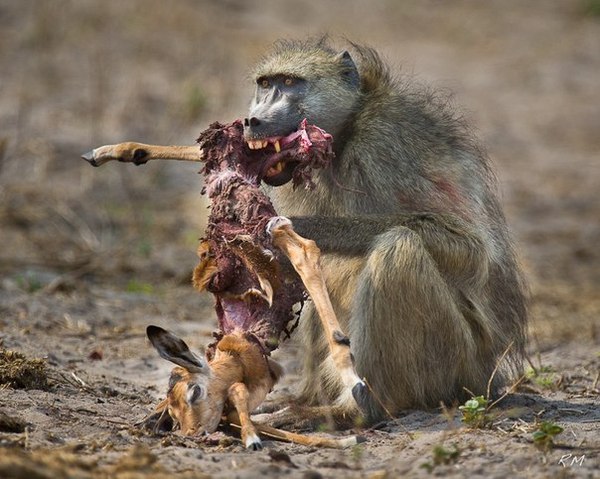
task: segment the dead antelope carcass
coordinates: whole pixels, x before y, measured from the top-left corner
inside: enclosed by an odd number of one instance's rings
[[[184,342],[169,332],[156,326],[148,326],[147,333],[149,339],[162,357],[178,365],[171,372],[167,397],[157,408],[157,413],[151,416],[150,423],[156,428],[169,430],[177,423],[183,435],[199,435],[214,432],[223,418],[229,423],[240,426],[242,441],[245,447],[254,450],[263,449],[259,434],[276,439],[316,447],[343,448],[354,445],[362,440],[358,437],[332,438],[297,434],[251,422],[250,413],[261,404],[281,375],[282,371],[279,365],[269,358],[265,357],[257,346],[239,333],[225,335],[217,344],[215,355],[208,364],[192,353]]]
[[[153,419],[158,421],[158,426],[178,424],[183,434],[210,433],[216,430],[223,414],[241,426],[243,443],[251,449],[261,448],[257,431],[277,438],[317,446],[344,447],[357,443],[356,437],[344,439],[310,438],[262,426],[253,426],[249,413],[261,404],[281,375],[281,368],[268,356],[289,333],[288,326],[294,318],[293,306],[310,296],[319,314],[334,362],[346,386],[359,403],[365,392],[365,385],[356,374],[352,364],[348,338],[342,332],[329,299],[319,264],[319,251],[315,243],[296,234],[290,221],[277,215],[269,199],[259,188],[260,181],[269,178],[275,182],[280,175],[289,175],[296,185],[310,184],[310,169],[327,165],[331,158],[331,137],[321,130],[304,122],[297,131],[271,151],[251,151],[243,138],[243,127],[239,121],[229,125],[214,124],[200,136],[198,152],[177,147],[157,147],[132,143],[101,147],[83,157],[96,166],[112,159],[141,163],[152,159],[172,157],[204,162],[205,190],[211,201],[211,211],[205,237],[198,248],[200,261],[194,273],[194,286],[201,291],[206,290],[214,295],[219,328],[207,352],[208,363],[192,353],[182,340],[158,327],[148,327],[148,336],[162,357],[178,365],[172,372],[168,396]],[[281,267],[285,256],[293,268]]]

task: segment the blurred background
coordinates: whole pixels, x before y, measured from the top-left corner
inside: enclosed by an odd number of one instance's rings
[[[283,37],[301,38],[327,33],[341,49],[346,38],[376,47],[397,72],[454,92],[456,102],[474,124],[496,167],[506,212],[531,287],[534,341],[543,348],[568,339],[597,340],[600,293],[600,0],[394,1],[323,0],[319,2],[259,0],[46,0],[0,0],[0,326],[11,325],[6,318],[39,311],[41,318],[68,315],[88,321],[96,304],[125,292],[130,302],[117,313],[126,316],[137,298],[160,298],[153,313],[183,320],[194,319],[203,303],[188,284],[206,212],[197,165],[156,162],[141,166],[110,164],[95,170],[80,159],[82,153],[100,145],[128,140],[161,144],[193,144],[199,132],[214,120],[229,121],[244,116],[253,86],[247,73],[274,40]]]

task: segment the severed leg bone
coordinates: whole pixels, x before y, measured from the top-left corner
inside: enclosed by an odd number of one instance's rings
[[[101,146],[82,155],[82,158],[89,162],[93,166],[97,167],[107,162],[114,160],[121,162],[128,162],[140,165],[145,163],[150,160],[161,159],[198,162],[203,160],[199,146],[168,146],[150,145],[132,142],[126,142],[117,144]]]
[[[363,406],[367,395],[367,389],[365,383],[359,378],[354,369],[349,338],[343,333],[332,306],[320,265],[320,251],[315,242],[302,237],[293,230],[291,220],[280,216],[271,219],[267,225],[267,230],[273,238],[273,244],[277,247],[286,255],[301,278],[312,300],[319,315],[327,340],[331,356],[345,386],[352,394],[360,409],[364,410]]]

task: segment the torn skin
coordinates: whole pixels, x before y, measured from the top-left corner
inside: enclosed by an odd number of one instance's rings
[[[212,204],[205,237],[201,241],[198,251],[200,262],[194,271],[193,282],[196,289],[210,291],[215,297],[219,329],[214,335],[216,339],[207,349],[207,357],[211,361],[218,341],[225,335],[239,330],[248,339],[259,345],[265,355],[269,355],[290,332],[287,326],[296,318],[292,307],[308,298],[303,283],[297,275],[284,275],[280,267],[281,253],[274,247],[266,230],[268,221],[277,215],[270,200],[259,188],[261,180],[271,184],[293,181],[294,186],[312,187],[311,174],[312,169],[328,167],[333,157],[331,136],[315,126],[307,125],[305,119],[297,131],[271,144],[255,148],[244,140],[242,123],[238,121],[228,125],[213,123],[198,139],[205,165],[201,172],[205,178],[205,190]]]

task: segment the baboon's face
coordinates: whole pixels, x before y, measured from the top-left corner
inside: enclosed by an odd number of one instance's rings
[[[308,87],[307,81],[296,77],[281,75],[263,76],[257,79],[255,93],[251,103],[249,114],[244,123],[245,128],[244,132],[249,148],[255,150],[266,149],[265,152],[279,153],[291,140],[291,136],[298,128],[301,122],[306,116],[302,106]],[[294,165],[290,162],[279,161],[269,168],[263,177],[263,181],[274,186],[278,186],[291,181]]]
[[[256,79],[255,93],[250,106],[249,115],[245,120],[245,133],[249,144],[266,141],[276,147],[277,141],[295,131],[305,115],[302,106],[302,102],[306,95],[308,87],[307,81],[301,78],[284,75],[275,75],[273,76],[262,76]]]
[[[294,134],[303,120],[307,120],[308,124],[315,125],[333,136],[335,146],[336,137],[342,130],[356,106],[359,95],[360,80],[357,69],[348,52],[338,53],[328,49],[317,47],[312,48],[298,47],[292,45],[278,50],[260,64],[255,71],[255,90],[244,126],[244,134],[250,149],[276,153],[285,148],[295,138]],[[275,186],[279,186],[291,180],[294,168],[293,161],[276,161],[266,172],[262,181]]]

